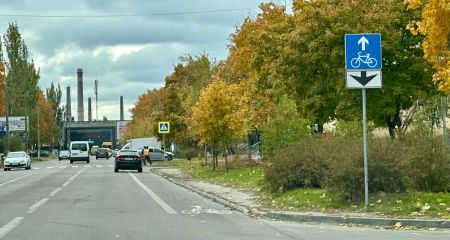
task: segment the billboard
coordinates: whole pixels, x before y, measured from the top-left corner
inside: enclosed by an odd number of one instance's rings
[[[24,132],[25,130],[25,119],[27,119],[23,116],[11,116],[8,118],[9,122],[9,128],[10,132]],[[0,117],[0,132],[6,132],[6,117]],[[28,120],[27,122],[27,127],[28,125]]]

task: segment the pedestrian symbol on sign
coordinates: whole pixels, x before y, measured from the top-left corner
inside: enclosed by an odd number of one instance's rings
[[[166,133],[170,133],[170,123],[168,122],[159,122],[158,127],[159,125],[158,130],[158,132],[161,133],[165,134]]]

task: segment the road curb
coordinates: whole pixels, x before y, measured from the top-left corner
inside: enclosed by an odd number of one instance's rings
[[[240,205],[221,197],[197,188],[190,186],[190,185],[177,180],[156,170],[149,169],[154,173],[158,175],[179,186],[189,190],[209,199],[213,201],[221,204],[231,209],[236,210],[243,213],[247,215],[252,215],[265,216],[267,212],[263,212],[255,208],[251,209]]]
[[[319,215],[310,214],[277,212],[269,211],[266,216],[271,219],[286,221],[307,222],[332,223],[330,224],[355,224],[375,226],[391,226],[395,225],[399,223],[403,226],[428,227],[429,228],[450,228],[450,221],[444,220],[437,220],[415,219],[398,219],[376,218],[365,218],[361,217],[341,216]]]
[[[354,224],[370,226],[393,226],[399,223],[404,227],[406,226],[434,228],[450,228],[450,220],[438,220],[416,219],[400,219],[378,218],[372,218],[348,216],[337,216],[333,215],[302,213],[294,212],[262,211],[256,208],[249,208],[238,204],[216,195],[191,186],[175,179],[156,170],[151,170],[151,171],[163,177],[169,181],[179,186],[187,189],[207,198],[219,203],[231,209],[236,210],[250,216],[264,217],[269,219],[283,221],[308,222],[334,224],[338,225],[341,224]]]

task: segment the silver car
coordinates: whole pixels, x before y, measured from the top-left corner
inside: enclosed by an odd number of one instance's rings
[[[171,159],[170,158],[167,153],[163,150],[156,148],[149,148],[150,156],[150,158],[152,161],[157,160],[163,160],[167,161]]]
[[[27,170],[31,169],[31,160],[29,155],[23,151],[19,151],[21,152],[10,152],[4,160],[4,171],[7,171],[13,168],[23,168]]]

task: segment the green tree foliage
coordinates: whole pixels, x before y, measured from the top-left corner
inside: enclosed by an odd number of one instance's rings
[[[5,63],[7,68],[7,75],[6,79],[8,87],[10,108],[9,107],[10,115],[24,116],[27,109],[26,105],[28,105],[28,109],[33,109],[36,104],[37,85],[40,77],[38,72],[35,68],[33,60],[29,60],[28,48],[19,31],[17,24],[11,22],[6,33],[3,37],[4,50],[7,56]]]
[[[401,125],[400,110],[409,108],[416,99],[433,90],[431,83],[431,68],[423,59],[423,54],[420,45],[423,38],[414,36],[405,29],[406,24],[413,18],[415,13],[406,10],[405,6],[400,2],[395,0],[374,0],[358,2],[349,0],[337,1],[304,1],[300,0],[294,2],[294,12],[293,20],[295,27],[288,34],[288,43],[283,56],[282,65],[289,65],[287,72],[282,74],[287,78],[294,77],[295,86],[298,97],[298,102],[302,113],[318,122],[323,122],[335,117],[348,120],[356,118],[361,115],[360,98],[360,91],[350,91],[345,88],[344,51],[344,35],[348,33],[371,32],[378,32],[382,34],[383,67],[383,86],[380,90],[368,90],[368,118],[378,126],[387,126],[392,129],[397,125]]]
[[[273,154],[286,147],[299,141],[309,135],[310,131],[308,127],[308,121],[301,118],[300,114],[298,113],[295,101],[291,100],[287,96],[283,96],[275,107],[266,123],[261,126],[262,136],[262,141],[261,152],[265,159],[273,156]]]

